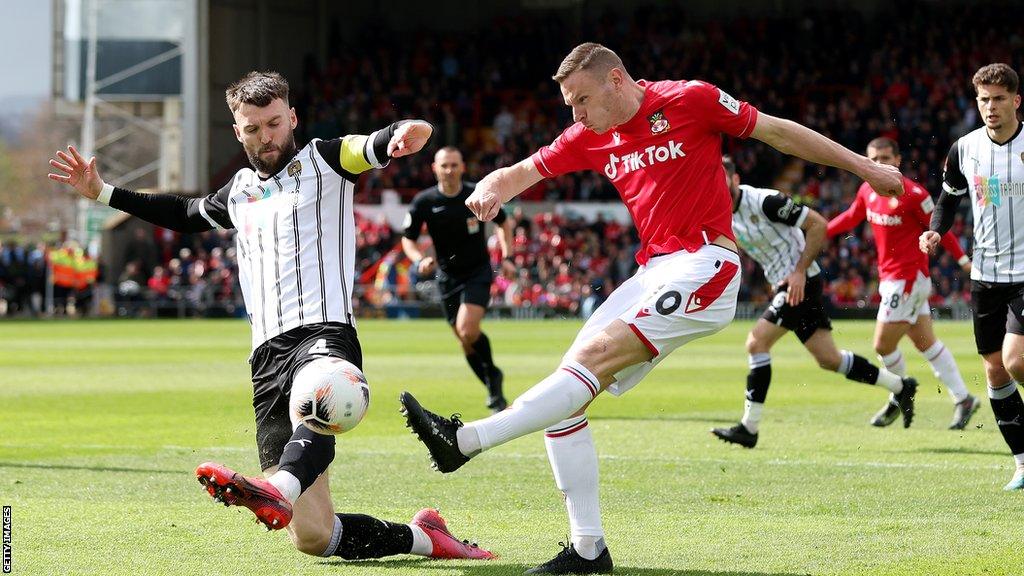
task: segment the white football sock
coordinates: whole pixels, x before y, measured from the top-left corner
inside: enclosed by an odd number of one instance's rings
[[[545,434],[545,442],[556,485],[563,494],[569,518],[572,542],[577,552],[584,558],[590,560],[597,558],[604,550],[604,533],[600,517],[598,459],[586,415],[569,418],[547,428]]]
[[[878,359],[882,364],[884,368],[901,377],[907,376],[905,360],[900,350],[898,349],[887,355],[878,355]]]
[[[1013,456],[1015,462],[1018,469],[1024,469],[1024,453],[1020,454],[1018,454]]]
[[[748,431],[755,434],[758,433],[760,420],[761,420],[764,404],[745,399],[744,408],[744,413],[741,422]]]
[[[413,540],[412,548],[409,553],[410,554],[429,557],[433,551],[433,544],[429,537],[422,528],[413,524],[408,524],[412,532]]]
[[[937,340],[934,344],[926,350],[921,353],[931,366],[934,374],[947,388],[955,404],[964,400],[970,395],[963,380],[954,357],[949,349],[941,341]]]
[[[542,430],[563,420],[594,399],[600,390],[598,379],[586,368],[577,362],[566,361],[554,373],[519,396],[508,409],[481,420],[466,424],[457,434],[459,449],[466,455],[473,455],[476,451],[489,449],[524,435]],[[474,432],[479,446],[473,441]]]
[[[903,382],[901,377],[885,369],[880,367],[878,379],[876,380],[876,384],[883,386],[893,393],[898,395],[903,389]]]
[[[301,493],[301,484],[298,478],[288,471],[278,470],[267,479],[278,490],[291,505],[297,500]]]

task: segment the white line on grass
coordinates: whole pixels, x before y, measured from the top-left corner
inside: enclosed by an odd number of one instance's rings
[[[751,460],[748,464],[761,465],[802,467],[870,468],[893,469],[919,469],[998,470],[1009,468],[1009,463],[1003,464],[971,465],[960,463],[917,463],[862,461],[840,461],[793,459],[774,459],[770,460]],[[150,449],[173,451],[246,453],[254,451],[254,447],[224,446],[183,446],[177,445],[147,446],[111,445],[103,444],[69,445],[35,444],[0,444],[0,448],[36,448],[76,450],[115,450],[136,451]],[[642,456],[601,455],[601,460],[620,461],[665,462],[685,464],[733,465],[744,463],[736,460],[709,458],[696,458],[666,455]],[[345,450],[347,454],[375,457],[384,456],[392,457],[405,455],[405,452],[373,450]],[[515,452],[502,452],[499,457],[511,459],[536,460],[546,459],[546,455],[542,453],[531,454]]]

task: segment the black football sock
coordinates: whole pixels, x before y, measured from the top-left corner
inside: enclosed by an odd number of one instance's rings
[[[874,384],[878,381],[879,369],[863,357],[845,350],[842,353],[843,357],[839,371],[845,374],[847,379],[868,384]],[[842,370],[845,366],[846,370]]]
[[[279,470],[286,471],[295,476],[299,481],[303,493],[324,472],[333,460],[335,453],[335,436],[316,433],[301,423],[295,430],[289,441],[285,446],[279,464]]]
[[[772,373],[770,355],[766,353],[751,354],[749,359],[750,371],[747,376],[746,399],[752,402],[761,403],[765,402],[771,379]]]
[[[771,358],[769,353],[757,353],[749,355],[749,363],[750,371],[747,377],[747,385],[744,406],[744,413],[740,423],[751,433],[757,434],[764,404],[770,384],[772,371],[771,366]]]
[[[476,376],[483,384],[487,384],[488,367],[485,366],[479,354],[474,351],[466,355],[466,360],[469,365]]]
[[[413,542],[412,530],[408,525],[394,523],[360,514],[339,514],[335,516],[341,521],[341,537],[336,550],[330,555],[339,556],[346,560],[356,560],[376,558],[399,554],[408,554],[412,550]]]
[[[842,359],[837,371],[846,375],[847,379],[867,384],[882,386],[896,395],[903,390],[903,378],[887,370],[882,370],[863,357],[846,350],[841,350]]]
[[[988,392],[993,413],[1000,431],[1012,454],[1024,454],[1024,402],[1014,382],[1012,381],[1005,386],[998,388],[989,387]]]
[[[488,337],[485,333],[481,332],[477,340],[472,345],[473,349],[479,357],[485,368],[490,369],[493,365],[492,353]]]

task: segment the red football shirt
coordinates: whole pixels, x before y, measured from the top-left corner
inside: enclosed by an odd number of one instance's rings
[[[732,207],[721,159],[721,134],[745,138],[754,130],[758,110],[744,102],[738,101],[713,85],[699,81],[666,81],[650,82],[639,80],[645,91],[640,109],[631,119],[603,134],[598,134],[577,122],[568,128],[549,145],[540,149],[531,158],[544,178],[589,168],[602,173],[613,183],[631,214],[641,239],[641,247],[635,257],[643,265],[654,255],[684,250],[692,252],[721,235],[734,239],[731,225]]]
[[[928,256],[919,249],[918,238],[928,228],[934,204],[928,192],[920,185],[905,177],[903,183],[905,194],[892,198],[879,195],[865,182],[859,188],[854,202],[846,211],[832,219],[828,225],[827,233],[830,238],[852,229],[866,218],[871,225],[875,240],[880,279],[913,280],[920,271],[925,277],[929,277]],[[942,238],[942,246],[958,261],[964,254],[955,236],[948,232]]]

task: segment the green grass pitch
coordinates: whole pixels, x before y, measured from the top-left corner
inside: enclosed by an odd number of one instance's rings
[[[195,465],[211,458],[252,474],[257,471],[248,365],[249,327],[242,321],[86,321],[0,323],[0,504],[12,506],[13,574],[204,574],[512,575],[553,557],[569,529],[561,499],[554,486],[540,434],[522,438],[479,457],[456,474],[443,476],[430,470],[424,448],[405,430],[396,399],[401,389],[413,390],[427,407],[472,419],[485,415],[483,388],[473,378],[447,326],[440,321],[363,321],[359,325],[372,397],[369,415],[355,431],[339,438],[330,478],[336,508],[405,522],[422,506],[439,506],[457,535],[472,538],[501,555],[488,563],[429,561],[407,556],[359,563],[309,557],[293,551],[284,533],[266,533],[245,509],[216,507],[192,476]],[[1013,464],[986,403],[966,432],[947,431],[951,401],[908,341],[903,346],[910,370],[922,383],[913,428],[874,429],[866,422],[886,397],[883,391],[819,370],[793,337],[781,341],[773,355],[774,375],[758,447],[753,451],[720,443],[707,432],[712,426],[731,424],[741,415],[747,358],[742,343],[751,323],[738,321],[721,333],[676,351],[639,386],[621,398],[601,396],[589,411],[601,461],[603,515],[618,574],[718,576],[863,575],[1007,575],[1024,573],[1024,494],[1001,492]],[[580,324],[574,321],[490,322],[485,324],[512,397],[553,371]],[[969,323],[938,323],[938,334],[955,354],[973,394],[985,393]],[[873,323],[839,322],[834,330],[838,344],[870,357]]]

